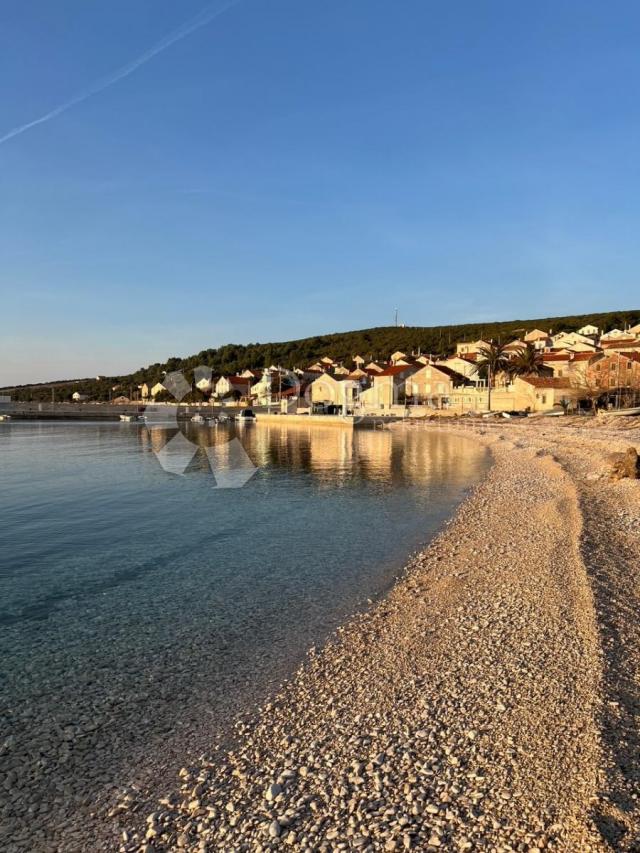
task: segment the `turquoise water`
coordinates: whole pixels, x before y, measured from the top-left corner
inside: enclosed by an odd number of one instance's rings
[[[40,833],[49,842],[73,810],[92,808],[98,792],[144,773],[145,758],[159,742],[167,768],[183,763],[186,749],[203,750],[221,734],[229,717],[258,700],[299,662],[308,647],[322,641],[344,618],[387,589],[409,553],[428,540],[487,467],[487,455],[470,441],[441,432],[262,426],[243,427],[238,436],[258,471],[242,488],[216,489],[204,448],[216,442],[223,450],[234,429],[189,425],[186,436],[200,448],[184,477],[166,473],[155,454],[172,434],[134,424],[29,422],[0,424],[0,676],[2,680],[0,735],[2,769],[17,774],[4,815],[13,832]]]

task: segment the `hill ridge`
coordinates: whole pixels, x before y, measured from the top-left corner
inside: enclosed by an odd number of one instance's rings
[[[640,320],[640,309],[634,309],[541,318],[475,322],[459,324],[427,326],[381,326],[343,332],[336,332],[277,342],[237,344],[229,343],[185,357],[170,357],[163,363],[155,363],[126,374],[101,378],[72,379],[2,387],[1,392],[10,393],[17,399],[48,400],[52,388],[58,388],[61,400],[68,392],[79,391],[97,399],[107,399],[113,385],[121,385],[123,392],[144,382],[160,380],[164,371],[184,370],[188,376],[199,364],[211,367],[214,373],[229,375],[250,367],[260,368],[275,363],[289,368],[306,366],[324,355],[329,355],[337,360],[348,361],[355,355],[385,359],[397,349],[444,355],[452,351],[457,341],[476,340],[481,337],[492,339],[511,339],[524,330],[536,328],[573,331],[588,323],[594,323],[603,331],[637,324]]]

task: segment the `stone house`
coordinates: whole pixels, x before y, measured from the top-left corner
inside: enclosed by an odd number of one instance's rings
[[[374,409],[387,409],[394,405],[403,404],[406,399],[406,383],[408,378],[424,367],[420,364],[396,365],[388,367],[373,376],[373,385],[360,393],[360,401],[364,407]]]

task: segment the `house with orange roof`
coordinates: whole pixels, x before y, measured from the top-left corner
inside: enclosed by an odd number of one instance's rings
[[[514,403],[514,408],[520,410],[528,410],[532,412],[545,412],[562,406],[565,402],[572,408],[576,408],[581,396],[581,392],[569,378],[561,377],[518,377],[513,381]]]
[[[221,376],[214,385],[216,396],[223,399],[232,396],[249,396],[253,382],[252,378],[234,375],[230,376]]]
[[[434,408],[443,408],[448,402],[451,394],[455,388],[474,385],[470,379],[446,366],[429,364],[421,367],[417,372],[411,374],[405,381],[405,391],[407,402],[413,405],[429,405]]]
[[[606,341],[602,341],[601,346],[603,351],[608,352],[640,352],[640,338],[634,337],[625,337]]]
[[[615,352],[606,354],[589,367],[588,378],[599,387],[610,390],[610,392],[616,393],[628,391],[640,396],[640,352],[630,352],[624,353]]]
[[[555,351],[544,352],[542,356],[542,361],[545,367],[549,368],[554,378],[570,377],[574,377],[581,372],[584,374],[590,364],[602,356],[600,352],[574,352],[567,350]]]
[[[361,392],[360,399],[363,406],[375,409],[387,409],[394,405],[403,404],[406,399],[406,380],[421,369],[424,365],[418,364],[389,366],[380,372],[373,375],[373,385]]]

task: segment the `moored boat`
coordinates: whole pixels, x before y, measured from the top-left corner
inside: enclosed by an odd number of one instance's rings
[[[640,407],[634,407],[632,408],[612,410],[606,410],[601,413],[610,416],[640,416]]]
[[[238,413],[235,418],[238,423],[246,424],[248,423],[255,422],[256,418],[254,412],[250,409],[245,409]]]

